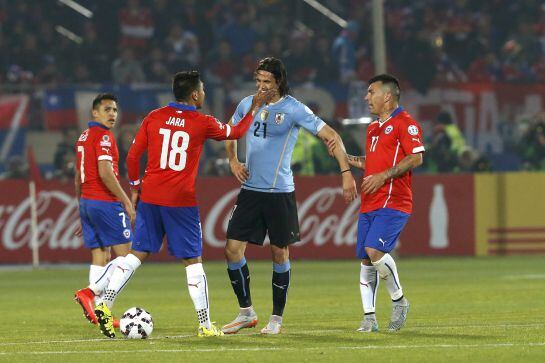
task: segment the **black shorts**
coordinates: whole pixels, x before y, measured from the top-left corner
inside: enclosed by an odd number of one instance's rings
[[[245,189],[241,189],[231,215],[228,226],[227,233],[227,239],[231,239],[248,242],[259,245],[263,245],[265,237],[268,231],[271,244],[280,247],[284,247],[299,241],[300,239],[299,227],[295,192],[287,193],[279,193],[259,192]]]

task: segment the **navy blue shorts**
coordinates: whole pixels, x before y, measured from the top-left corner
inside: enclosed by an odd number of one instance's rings
[[[199,210],[199,207],[176,207],[160,206],[143,202],[140,202],[137,207],[135,231],[135,236],[132,249],[136,251],[155,253],[160,250],[164,236],[167,237],[169,254],[177,258],[195,258],[202,255],[202,235]]]
[[[131,229],[130,220],[120,202],[113,202],[85,199],[81,197],[79,209],[85,247],[93,249],[128,243],[131,241]]]
[[[360,214],[358,224],[357,253],[357,257],[361,259],[369,259],[364,247],[370,247],[386,253],[391,252],[395,247],[399,236],[404,227],[407,222],[410,215],[400,211],[388,208],[384,208]]]

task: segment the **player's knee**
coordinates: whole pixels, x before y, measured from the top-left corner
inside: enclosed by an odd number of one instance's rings
[[[370,247],[365,247],[366,254],[368,255],[371,261],[376,262],[381,259],[384,254],[384,253],[380,251]]]
[[[225,257],[228,262],[237,262],[241,260],[244,254],[244,249],[234,244],[227,243],[224,252]]]
[[[271,251],[273,263],[282,264],[288,261],[289,259],[289,251],[287,247],[283,248],[275,247],[276,246],[271,246]]]

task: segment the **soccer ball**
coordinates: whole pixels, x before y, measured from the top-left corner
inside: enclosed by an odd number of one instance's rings
[[[132,307],[125,312],[122,316],[120,320],[120,328],[121,332],[126,338],[133,339],[144,339],[148,338],[151,334],[153,330],[153,320],[151,315],[145,310],[141,308],[137,307]]]

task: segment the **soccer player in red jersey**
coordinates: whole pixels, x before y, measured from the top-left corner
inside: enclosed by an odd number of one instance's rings
[[[361,189],[361,206],[358,226],[357,255],[361,260],[360,289],[364,312],[364,317],[358,331],[363,332],[378,331],[378,325],[375,315],[376,294],[379,283],[378,276],[384,280],[393,302],[393,309],[389,326],[389,331],[397,331],[405,324],[409,307],[409,301],[404,297],[395,262],[389,253],[394,249],[398,238],[412,211],[411,170],[422,164],[425,149],[422,140],[422,130],[418,123],[399,105],[400,89],[397,79],[391,75],[383,74],[370,79],[366,99],[371,113],[379,117],[367,127],[366,150],[365,156],[347,156],[351,165],[365,170]]]
[[[118,113],[117,98],[111,94],[100,94],[93,100],[92,109],[93,121],[88,124],[89,128],[81,134],[75,145],[77,158],[75,173],[75,181],[76,195],[79,201],[79,209],[81,221],[81,230],[76,234],[83,236],[85,246],[91,249],[92,258],[89,276],[90,286],[75,293],[75,300],[83,307],[85,316],[93,323],[100,323],[104,333],[104,324],[113,326],[113,321],[102,320],[95,313],[95,304],[100,307],[104,291],[120,257],[110,262],[110,247],[117,256],[124,256],[129,252],[131,237],[131,227],[134,222],[135,210],[129,198],[120,185],[118,179],[118,149],[111,129],[115,124]]]
[[[120,265],[121,269],[116,269],[106,290],[105,302],[111,307],[117,295],[143,261],[152,253],[158,252],[166,234],[169,253],[180,260],[186,266],[187,286],[196,310],[199,322],[198,336],[224,335],[210,320],[207,279],[202,264],[202,236],[200,218],[195,193],[195,184],[201,152],[206,139],[224,140],[229,139],[237,139],[243,136],[250,126],[255,111],[272,97],[272,92],[261,92],[255,96],[251,109],[240,123],[235,126],[224,124],[211,116],[205,115],[197,111],[204,103],[205,94],[203,84],[197,71],[176,73],[173,80],[173,91],[176,101],[149,113],[143,121],[127,156],[127,166],[132,191],[131,200],[136,203],[140,186],[141,190],[137,211],[134,242],[131,250]],[[140,181],[139,168],[139,159],[146,149],[148,153],[148,160],[144,177]]]

